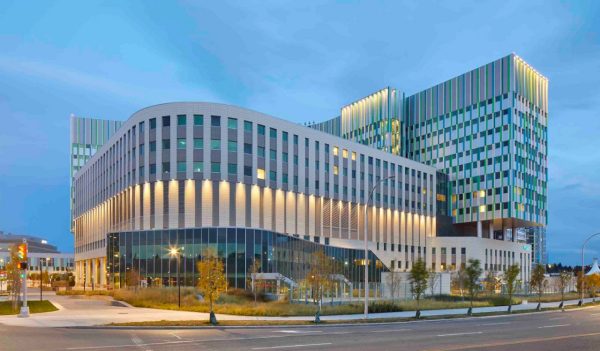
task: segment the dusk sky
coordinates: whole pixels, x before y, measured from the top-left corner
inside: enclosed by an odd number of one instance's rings
[[[514,52],[523,58],[550,80],[549,135],[548,246],[549,262],[578,263],[581,240],[600,229],[600,1],[555,2],[551,1],[421,1],[403,2],[241,1],[237,2],[95,1],[2,1],[0,7],[0,230],[39,235],[58,245],[61,250],[73,252],[73,238],[69,231],[69,115],[74,115],[124,120],[140,108],[169,101],[210,101],[237,105],[300,123],[306,121],[318,121],[338,115],[341,106],[388,85],[411,94]],[[600,256],[600,238],[590,245],[590,255]]]

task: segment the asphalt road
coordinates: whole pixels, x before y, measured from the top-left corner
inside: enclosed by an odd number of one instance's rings
[[[600,350],[600,308],[593,307],[580,310],[479,318],[361,325],[289,327],[251,327],[196,329],[161,328],[157,329],[69,328],[36,328],[0,326],[0,351],[20,350],[153,350],[377,350],[489,350],[493,351],[508,350],[550,351],[557,350]]]

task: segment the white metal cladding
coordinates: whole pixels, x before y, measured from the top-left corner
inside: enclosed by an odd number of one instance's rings
[[[241,226],[267,229],[312,239],[329,237],[354,241],[362,239],[363,208],[371,184],[379,177],[394,175],[396,180],[382,187],[373,200],[374,209],[369,213],[371,242],[377,242],[380,250],[404,255],[410,246],[425,247],[425,236],[435,236],[435,169],[425,165],[293,123],[253,111],[223,104],[183,102],[158,105],[137,111],[86,164],[75,176],[76,253],[82,257],[105,256],[104,241],[106,233],[116,230],[129,230],[210,226]],[[411,248],[405,257],[394,257],[399,261],[412,261],[418,250]],[[170,116],[170,127],[163,127],[163,116]],[[218,127],[210,126],[214,115],[221,121]],[[186,124],[178,127],[178,115],[185,116]],[[202,116],[202,126],[194,125],[195,115]],[[236,119],[237,129],[229,128],[229,118]],[[264,180],[256,178],[259,169],[264,170]],[[150,129],[151,119],[155,119],[156,128]],[[211,150],[212,143],[221,145],[219,149]],[[259,148],[264,148],[264,157],[259,156]],[[251,123],[251,132],[246,131],[247,122]],[[271,160],[272,149],[276,160]],[[154,141],[155,151],[150,150]],[[264,127],[264,135],[258,132]],[[273,129],[275,138],[270,138]]]

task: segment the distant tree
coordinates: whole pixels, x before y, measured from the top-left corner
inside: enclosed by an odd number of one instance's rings
[[[465,277],[465,285],[469,295],[470,301],[470,305],[469,314],[472,314],[473,303],[476,296],[479,290],[479,277],[482,275],[483,271],[481,267],[480,260],[476,259],[469,259],[467,265],[464,269]]]
[[[390,294],[393,301],[397,297],[401,282],[400,272],[396,270],[392,269],[388,274],[386,279],[388,284],[390,288]]]
[[[565,292],[572,279],[572,273],[567,271],[562,271],[561,273],[560,271],[558,278],[555,282],[557,290],[559,290],[559,291],[561,295],[561,302],[560,307],[562,308],[564,304],[564,298]]]
[[[512,301],[513,295],[517,285],[517,279],[520,272],[520,268],[517,264],[513,264],[508,267],[504,273],[504,279],[506,286],[507,293],[509,297],[509,304],[508,311],[511,312],[512,308]]]
[[[306,279],[311,288],[312,294],[313,302],[318,305],[318,309],[320,314],[324,292],[330,285],[332,270],[331,259],[327,256],[323,250],[317,250],[311,256],[310,269]]]
[[[547,281],[545,275],[545,267],[540,264],[536,264],[531,272],[530,285],[533,291],[535,291],[538,297],[538,304],[537,309],[540,310],[541,308],[541,298],[545,289],[547,285]]]
[[[257,300],[258,288],[258,283],[256,277],[257,274],[260,273],[261,262],[255,256],[252,263],[249,268],[249,274],[251,278],[251,287],[254,297],[254,303],[256,304]]]
[[[595,298],[597,292],[600,287],[600,275],[598,274],[590,274],[592,275],[585,276],[585,286],[587,290],[590,297]]]
[[[427,285],[429,276],[429,272],[426,267],[425,262],[419,258],[413,265],[409,275],[411,283],[411,291],[417,303],[417,307],[416,316],[418,319],[420,316],[420,302],[421,298],[427,289]]]
[[[224,265],[221,259],[220,260],[213,249],[208,249],[205,252],[201,260],[197,262],[197,266],[199,274],[198,288],[206,300],[208,298],[210,309],[210,321],[214,326],[217,322],[213,308],[214,301],[218,299],[221,293],[227,289],[227,281],[225,275]]]
[[[125,278],[126,280],[126,284],[127,288],[133,288],[135,292],[136,290],[137,292],[139,285],[140,287],[140,279],[141,281],[140,275],[137,269],[133,268],[128,270],[127,270]]]
[[[461,267],[458,271],[453,274],[452,278],[452,282],[451,282],[453,290],[458,291],[463,301],[464,301],[464,294],[466,278],[466,273],[464,267]]]
[[[491,295],[496,293],[497,287],[497,280],[495,275],[493,271],[489,270],[487,273],[484,280],[484,287],[487,293]]]
[[[434,271],[435,270],[430,270],[429,273],[428,282],[428,286],[430,290],[430,295],[432,296],[436,295],[436,286],[437,286],[440,279],[440,274]]]

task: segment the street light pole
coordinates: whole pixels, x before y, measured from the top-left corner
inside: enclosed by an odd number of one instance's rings
[[[169,249],[169,253],[171,257],[176,257],[177,259],[177,272],[176,276],[178,289],[178,308],[181,308],[181,294],[180,273],[180,263],[181,251],[179,250],[183,249],[178,247],[178,248],[173,247]]]
[[[580,305],[584,304],[583,303],[584,296],[584,292],[585,278],[584,280],[585,274],[585,269],[584,250],[587,243],[594,237],[600,235],[600,232],[591,235],[584,241],[582,246],[581,253],[581,257],[582,261],[581,270],[582,275],[581,276],[581,290],[580,294],[581,298],[580,301]]]
[[[394,175],[383,178],[376,182],[370,190],[365,207],[364,216],[365,227],[364,234],[364,262],[365,266],[364,271],[365,297],[364,295],[364,318],[367,319],[368,317],[368,310],[369,288],[369,284],[368,271],[369,267],[368,260],[368,211],[369,203],[371,199],[374,192],[381,183],[391,179],[395,179]]]
[[[39,261],[39,265],[40,283],[40,301],[42,301],[42,281],[43,283],[42,275],[42,259],[40,256]]]

